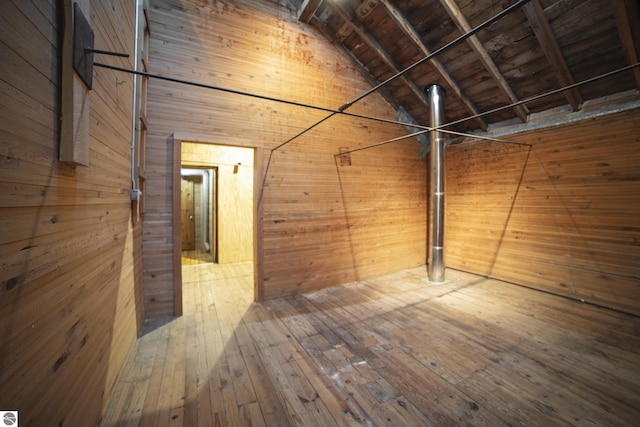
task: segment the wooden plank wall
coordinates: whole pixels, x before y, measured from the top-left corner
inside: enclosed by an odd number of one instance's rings
[[[268,298],[334,285],[422,264],[425,260],[425,163],[417,158],[418,143],[409,140],[352,155],[352,166],[337,167],[334,158],[340,147],[354,148],[406,134],[401,127],[353,118],[335,117],[275,152],[270,162],[263,194],[264,297]],[[297,21],[293,12],[276,2],[252,1],[221,1],[214,4],[188,0],[158,0],[151,3],[150,69],[159,74],[336,109],[371,88],[349,60],[343,56],[318,33]],[[147,154],[147,188],[144,236],[144,278],[146,310],[150,317],[173,313],[172,229],[171,202],[172,150],[170,136],[174,133],[201,135],[212,143],[265,148],[265,157],[274,148],[325,116],[324,112],[152,79],[149,86],[149,134]],[[391,118],[396,113],[377,93],[355,105],[350,111]]]
[[[234,147],[197,143],[182,142],[182,165],[189,167],[216,167],[218,171],[217,175],[218,235],[218,260],[220,264],[249,261],[253,259],[253,172],[254,150],[250,148]]]
[[[89,166],[71,166],[58,162],[58,140],[59,24],[56,20],[58,1],[0,1],[0,289],[0,409],[18,409],[20,425],[96,425],[137,336],[137,328],[145,317],[141,300],[141,227],[132,227],[130,193],[132,80],[130,76],[96,69],[90,99]],[[127,0],[115,0],[111,2],[92,1],[90,14],[97,47],[109,50],[130,52],[133,45],[134,4]],[[111,58],[110,62],[129,67],[132,60]]]
[[[519,283],[638,314],[640,310],[640,166],[640,112],[638,109],[557,127],[503,137],[529,146],[517,146],[494,142],[470,142],[450,147],[447,153],[447,265],[453,267]]]

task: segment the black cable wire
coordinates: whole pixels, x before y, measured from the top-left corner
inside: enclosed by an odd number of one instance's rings
[[[335,115],[341,114],[364,119],[373,120],[406,126],[422,128],[424,126],[375,117],[345,112],[348,108],[376,91],[395,79],[401,76],[442,52],[474,35],[480,31],[531,0],[521,0],[448,43],[432,52],[428,55],[368,90],[351,101],[344,104],[338,109],[334,109],[288,100],[227,88],[165,76],[143,71],[135,70],[107,64],[95,62],[94,66],[172,82],[187,85],[266,100],[328,112],[330,114],[286,141],[271,150],[275,151],[311,130]]]
[[[257,94],[228,88],[186,80],[173,77],[170,77],[148,72],[137,70],[101,63],[95,62],[94,65],[103,68],[129,73],[136,75],[182,84],[234,94],[270,101],[317,110],[334,113],[339,113],[339,110],[332,109],[294,101]]]
[[[401,76],[434,57],[440,53],[476,34],[477,33],[515,10],[531,0],[520,0],[474,28],[448,43],[432,52],[428,55],[402,70],[355,98],[351,101],[344,104],[336,111],[332,111],[329,115],[303,130],[271,150],[275,151],[288,144],[337,114],[343,112],[356,103],[368,96],[397,78]]]
[[[351,117],[405,126],[412,126],[417,128],[430,130],[431,128],[417,124],[401,122],[396,120],[342,111],[300,102],[289,100],[238,90],[176,78],[161,75],[149,72],[125,68],[118,66],[95,62],[94,66],[151,78],[192,86],[234,94],[244,96],[296,106],[305,108],[345,115]]]
[[[433,128],[429,128],[418,125],[409,125],[418,128],[424,128],[426,129],[377,143],[347,151],[339,154],[345,154],[377,147],[412,137],[418,136],[434,130],[438,130],[473,119],[508,109],[544,98],[550,96],[587,84],[594,82],[631,69],[640,66],[640,62],[623,67],[567,86],[544,93],[500,107],[441,125]],[[470,137],[475,137],[478,135],[469,134]]]
[[[356,118],[403,126],[409,126],[430,131],[431,127],[413,123],[402,122],[397,120],[337,110],[305,103],[267,96],[218,86],[165,76],[148,72],[130,69],[108,64],[98,63],[94,63],[94,65],[102,68],[114,70],[166,81],[198,87],[265,100],[322,111],[334,113]],[[462,133],[454,132],[459,135]],[[323,121],[329,118],[327,116]],[[450,133],[455,133],[451,130]]]
[[[430,131],[440,129],[518,106],[580,86],[637,67],[640,63],[637,63],[570,85],[484,112],[438,126],[434,128],[412,123],[406,123],[395,120],[353,113],[345,112],[348,108],[376,91],[385,85],[432,58],[443,51],[468,38],[530,1],[531,0],[520,0],[479,25],[392,76],[337,109],[329,108],[232,89],[165,76],[96,62],[94,65],[99,67],[167,81],[182,84],[234,94],[306,108],[329,112],[330,114],[282,143],[271,150],[263,181],[262,192],[264,187],[273,152],[303,135],[337,114],[341,114],[352,117],[423,129],[423,130],[364,147],[357,148],[340,154],[344,154],[376,147],[423,134]],[[477,138],[477,135],[467,134],[468,137]]]
[[[492,114],[503,110],[531,102],[569,90],[583,85],[588,84],[634,68],[640,66],[640,62],[626,66],[576,83],[538,95],[535,95],[529,98],[515,102],[506,106],[496,108],[483,113],[479,113],[456,121],[445,124],[443,127],[451,126],[486,115]]]
[[[351,117],[404,126],[409,126],[429,131],[433,128],[417,124],[404,122],[396,120],[377,117],[326,108],[309,104],[272,97],[228,88],[171,77],[161,75],[149,72],[125,68],[123,67],[95,62],[94,65],[103,68],[161,80],[218,91],[270,101],[322,111],[345,115]],[[271,149],[265,172],[265,177],[267,175],[275,149]],[[315,125],[316,126],[333,116],[334,114],[326,117]],[[262,199],[262,194],[264,190],[264,180],[259,201],[259,203]]]

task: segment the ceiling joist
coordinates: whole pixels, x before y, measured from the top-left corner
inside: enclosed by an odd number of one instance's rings
[[[430,56],[432,52],[422,40],[420,36],[413,26],[396,7],[388,0],[380,0],[380,4],[384,6],[388,14],[394,21],[421,51],[426,56]],[[471,100],[467,97],[454,79],[449,74],[442,63],[437,58],[431,58],[430,63],[442,78],[471,115],[478,114],[478,110]],[[489,126],[483,118],[475,118],[476,122],[482,130],[487,131]]]
[[[574,85],[575,78],[583,81],[638,62],[640,55],[640,6],[636,0],[547,0],[510,0],[502,2],[491,0],[283,0],[294,6],[301,20],[322,33],[349,58],[372,85],[371,89],[336,110],[342,112],[372,93],[384,87],[383,97],[396,109],[410,110],[418,123],[425,125],[429,120],[429,107],[422,86],[426,80],[439,83],[446,88],[452,102],[447,105],[447,116],[459,131],[485,131],[496,126],[511,126],[518,122],[527,122],[529,113],[535,114],[569,105],[576,112],[584,102],[601,97],[640,89],[640,69],[629,68],[613,79],[599,79],[586,85]],[[554,96],[536,98],[552,88],[561,88]],[[472,29],[471,24],[487,17],[492,10],[496,14]],[[417,57],[421,58],[405,68],[405,64]],[[537,100],[525,104],[518,99]],[[521,6],[524,11],[514,13]]]
[[[298,11],[298,20],[305,23],[309,23],[315,14],[318,8],[322,2],[322,0],[305,0]]]
[[[477,36],[473,35],[467,39],[467,41],[496,83],[500,91],[513,103],[519,101],[512,89],[489,54],[480,41]],[[472,28],[466,18],[453,0],[440,0],[440,2],[456,25],[461,32],[465,33],[469,32]],[[513,108],[522,122],[527,122],[528,109],[521,105]]]
[[[574,84],[575,81],[560,48],[559,44],[546,17],[543,9],[538,0],[533,0],[524,6],[523,10],[549,63],[555,70],[558,81],[561,86],[568,86]],[[563,93],[572,107],[573,111],[578,111],[583,102],[583,98],[578,89],[572,89]]]
[[[624,1],[614,1],[614,11],[619,34],[624,51],[628,61],[631,64],[638,62],[638,47],[637,43],[640,36],[640,7],[636,0],[626,0]],[[636,88],[640,90],[640,68],[634,68],[634,77]],[[635,38],[633,32],[634,28],[636,32]]]
[[[352,16],[339,5],[334,4],[333,7],[344,21],[344,26],[340,33],[345,35],[352,31],[356,33],[359,37],[387,66],[394,74],[400,73],[400,69],[391,56],[363,26],[357,18]],[[398,77],[427,108],[429,106],[429,102],[424,91],[419,88],[407,75],[402,75]]]

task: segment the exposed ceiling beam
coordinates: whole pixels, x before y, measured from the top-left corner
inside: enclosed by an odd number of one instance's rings
[[[372,75],[370,71],[352,52],[347,49],[340,43],[332,41],[333,46],[344,55],[350,59],[364,78],[374,87],[379,83],[376,78]],[[404,112],[410,119],[410,121],[417,122],[399,103],[397,99],[393,96],[387,88],[381,86],[377,91],[392,107],[396,112],[404,110]],[[310,24],[315,26],[318,29],[330,40],[332,40],[331,34],[327,31],[325,26],[316,17],[312,17]],[[417,137],[418,142],[421,142],[419,137]]]
[[[638,62],[638,47],[634,41],[639,39],[635,38],[632,31],[634,27],[637,31],[640,27],[639,8],[637,0],[628,0],[624,1],[612,1],[613,5],[619,34],[625,54],[630,65]],[[640,90],[640,68],[635,67],[633,70],[636,88]],[[634,21],[632,26],[630,22],[631,18]]]
[[[344,47],[341,43],[336,42],[333,38],[332,34],[328,32],[325,25],[316,17],[312,16],[309,23],[321,32],[327,39],[332,41],[333,46],[346,57],[350,59],[362,75],[371,85],[373,87],[377,86],[379,82],[377,80],[371,73],[369,69],[349,50]],[[396,112],[404,110],[405,115],[409,118],[408,122],[418,122],[401,106],[396,98],[391,93],[386,87],[380,87],[376,92],[386,100]],[[415,139],[422,144],[420,135],[419,136]],[[396,116],[396,120],[398,120],[397,115]]]
[[[357,18],[353,17],[339,5],[333,3],[332,6],[344,21],[344,28],[338,31],[338,35],[345,35],[350,31],[355,32],[359,37],[387,66],[395,75],[400,72],[399,68],[391,56],[365,28],[358,22]],[[425,92],[418,87],[414,82],[405,75],[401,75],[399,78],[421,101],[425,106],[429,107],[429,102]]]
[[[545,15],[544,10],[538,0],[533,0],[524,6],[523,10],[549,63],[555,70],[560,86],[568,86],[576,83],[561,51],[560,47],[551,27]],[[573,111],[578,111],[583,102],[583,98],[578,89],[572,89],[563,93],[572,107]]]
[[[305,23],[309,23],[316,12],[323,0],[304,0],[303,4],[300,7],[298,11],[298,20]]]
[[[356,13],[360,20],[362,21],[368,17],[378,6],[378,0],[363,0],[361,4],[357,8]]]
[[[361,74],[372,86],[376,86],[379,82],[377,80],[358,58],[349,50],[345,48],[342,44],[336,42],[332,42],[334,47],[351,60]],[[385,87],[381,87],[378,92],[396,111],[401,107],[397,99]],[[322,23],[317,20],[317,18],[312,18],[311,24],[315,25],[318,29],[323,27]],[[331,36],[328,32],[324,31],[326,37],[331,41]]]
[[[517,97],[491,57],[475,34],[467,39],[468,42],[498,86],[501,92],[513,103],[518,101]],[[469,23],[453,0],[440,0],[440,2],[456,25],[461,32],[465,33],[469,32],[472,28]],[[522,122],[527,122],[528,109],[524,105],[519,105],[513,108]]]
[[[418,33],[410,22],[406,18],[399,9],[388,0],[379,0],[393,20],[422,52],[426,56],[431,55],[431,51],[425,44]],[[475,115],[480,113],[470,99],[466,97],[457,83],[449,74],[442,63],[436,57],[429,60],[431,64],[453,91],[455,96],[459,99],[471,115]],[[487,131],[489,126],[483,118],[477,118],[476,121],[482,130]]]

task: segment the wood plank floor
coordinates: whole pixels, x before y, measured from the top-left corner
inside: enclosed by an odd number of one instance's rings
[[[190,250],[188,251],[182,251],[181,262],[183,266],[200,264],[211,263],[213,262],[211,254],[203,250]]]
[[[640,421],[640,319],[551,295],[448,269],[448,283],[440,286],[426,285],[424,268],[414,269],[376,279],[263,303],[252,303],[252,264],[184,266],[184,317],[147,322],[103,418],[103,426],[288,426],[375,426],[475,426],[528,425],[551,426],[573,425],[612,426],[637,425]]]

